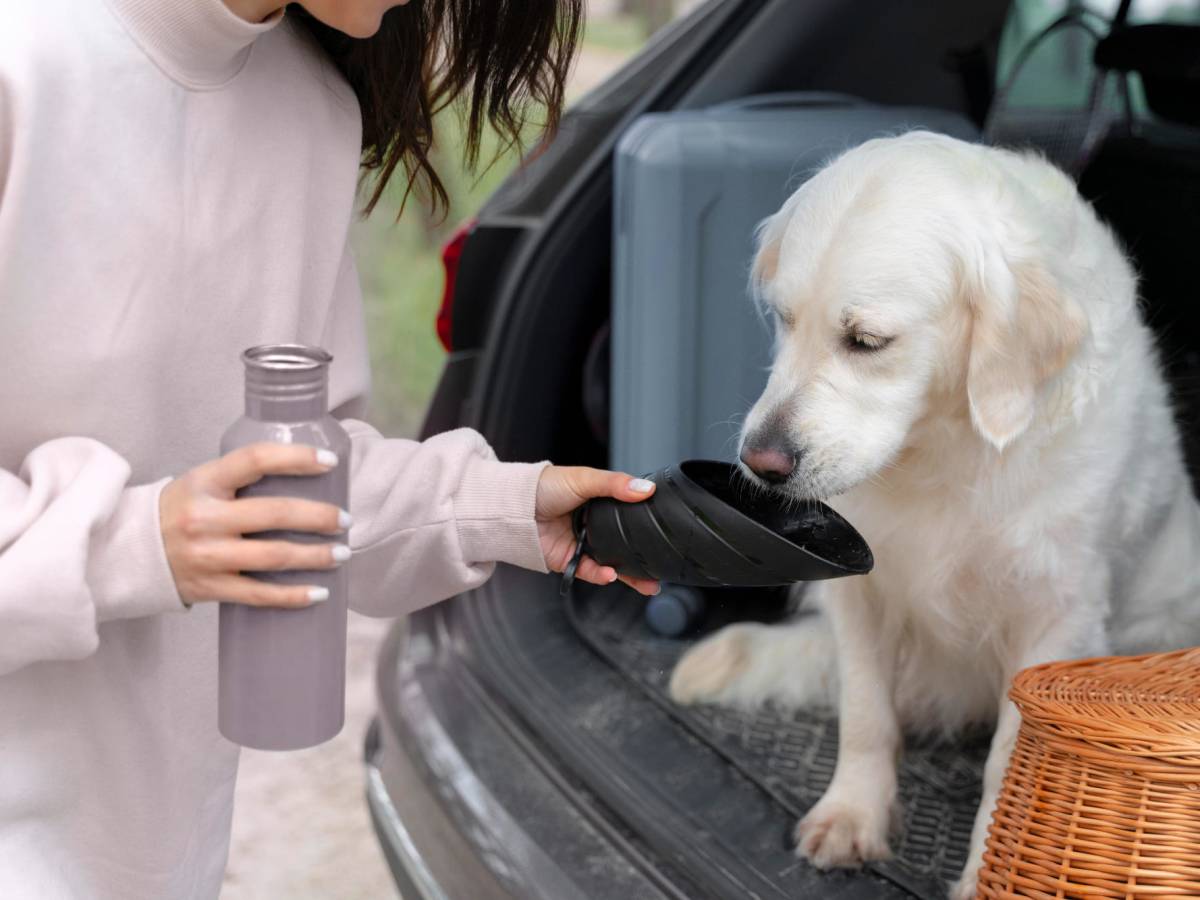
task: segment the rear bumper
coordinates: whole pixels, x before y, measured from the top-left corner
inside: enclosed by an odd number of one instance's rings
[[[365,748],[366,794],[374,826],[404,900],[578,900],[609,897],[624,900],[654,900],[679,895],[663,892],[653,882],[660,881],[624,842],[619,830],[587,792],[567,781],[560,769],[474,679],[467,664],[437,639],[439,615],[427,612],[392,630],[381,653],[379,667],[380,714],[368,731]]]
[[[437,876],[431,870],[389,793],[380,769],[375,762],[378,749],[378,719],[372,721],[365,742],[366,768],[366,794],[371,820],[401,896],[405,900],[448,900],[448,896]],[[409,793],[410,800],[415,800],[414,793]],[[414,784],[418,792],[422,788]]]

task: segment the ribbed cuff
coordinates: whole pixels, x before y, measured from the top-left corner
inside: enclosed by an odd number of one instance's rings
[[[88,581],[93,591],[98,621],[133,618],[171,611],[185,610],[165,553],[159,516],[160,492],[171,479],[165,478],[155,483],[128,488],[124,491],[113,515],[91,540],[88,564]]]
[[[468,466],[454,499],[454,510],[460,544],[466,563],[503,562],[544,573],[548,571],[540,543],[535,515],[537,488],[542,472],[550,463],[502,463],[493,459],[475,458]]]

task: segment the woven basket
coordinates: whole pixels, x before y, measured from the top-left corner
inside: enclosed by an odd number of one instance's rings
[[[1200,648],[1178,652],[1053,663],[1024,670],[1015,678],[1010,695],[1022,714],[1022,725],[991,823],[977,897],[1090,898],[1200,898]]]

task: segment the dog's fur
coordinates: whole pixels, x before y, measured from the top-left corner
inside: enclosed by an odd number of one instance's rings
[[[811,588],[821,612],[781,626],[733,625],[691,649],[672,674],[671,691],[677,702],[838,704],[841,743],[834,777],[824,796],[797,826],[798,852],[820,867],[851,866],[886,856],[902,730],[952,732],[973,722],[996,722],[968,864],[952,891],[954,898],[973,897],[990,815],[1020,721],[1005,692],[1016,671],[1047,660],[1200,645],[1200,522],[1151,333],[1138,314],[1135,275],[1112,234],[1062,173],[1040,158],[914,131],[852,148],[814,176],[761,228],[753,278],[761,299],[778,319],[776,351],[768,385],[746,419],[742,442],[781,448],[798,460],[782,490],[795,499],[828,497],[873,546],[877,568],[867,576],[823,582]],[[851,347],[891,338],[881,350]]]

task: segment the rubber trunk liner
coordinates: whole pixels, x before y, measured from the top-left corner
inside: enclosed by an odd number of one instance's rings
[[[575,591],[567,601],[569,619],[584,641],[673,717],[798,818],[818,800],[833,774],[837,745],[837,719],[829,712],[784,710],[768,707],[752,712],[708,706],[680,707],[670,700],[666,687],[674,664],[693,641],[662,638],[653,634],[643,622],[644,602],[630,591],[611,589],[599,591]],[[890,861],[868,864],[876,873],[923,899],[945,898],[947,883],[957,877],[964,863],[980,791],[980,779],[988,747],[988,736],[978,733],[957,744],[908,741],[898,773],[903,818],[891,841],[894,857]],[[722,618],[720,603],[710,620]]]

